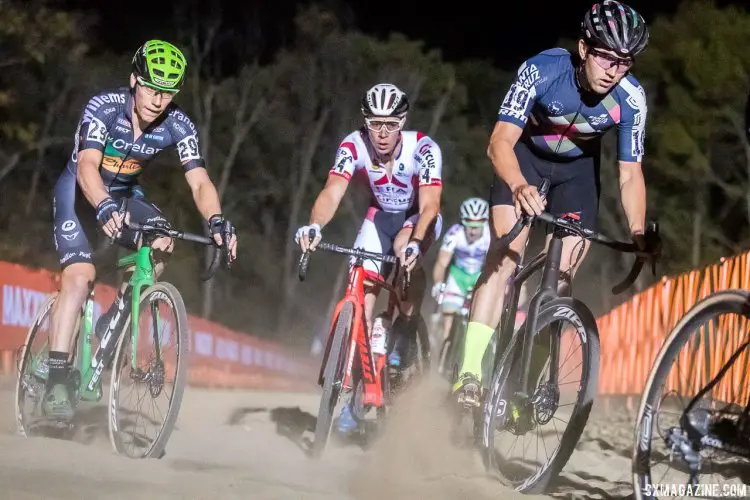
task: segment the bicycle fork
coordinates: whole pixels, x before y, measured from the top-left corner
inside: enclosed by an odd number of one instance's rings
[[[365,406],[370,405],[378,407],[383,406],[383,393],[380,381],[381,379],[381,374],[385,364],[386,356],[382,354],[375,355],[372,350],[371,341],[371,333],[368,329],[365,319],[362,314],[360,318],[361,322],[361,330],[362,334],[358,336],[357,343],[359,354],[360,377],[362,377],[363,389],[362,401]]]
[[[531,356],[537,330],[537,321],[541,307],[544,303],[557,297],[557,290],[559,277],[562,248],[562,240],[558,238],[552,238],[549,245],[548,256],[544,269],[539,292],[533,296],[529,303],[529,309],[527,317],[527,323],[522,347],[520,383],[519,391],[523,397],[528,397],[529,389],[529,374],[531,363]],[[556,339],[557,335],[552,335],[550,358],[550,383],[556,385],[558,378],[558,371],[557,360],[559,356],[559,343]]]
[[[542,305],[558,296],[558,285],[562,247],[562,240],[554,237],[550,242],[548,253],[539,290],[530,300],[525,329],[522,333],[521,357],[515,361],[520,363],[516,377],[511,377],[519,381],[518,389],[510,397],[510,415],[506,424],[510,431],[520,436],[531,430],[538,424],[545,425],[554,415],[558,401],[557,389],[558,381],[559,340],[561,329],[559,324],[555,324],[550,335],[550,372],[548,381],[530,392],[529,381],[532,364],[532,352],[537,335],[539,313]],[[505,320],[509,322],[514,318],[509,317]],[[538,376],[536,369],[534,374]]]

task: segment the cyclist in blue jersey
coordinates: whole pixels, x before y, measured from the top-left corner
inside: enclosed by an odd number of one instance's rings
[[[646,190],[641,168],[647,111],[645,91],[630,72],[636,58],[646,47],[649,37],[644,18],[629,6],[614,0],[596,2],[587,12],[581,24],[581,34],[575,55],[559,48],[544,51],[522,63],[501,105],[487,151],[496,175],[490,190],[491,219],[495,236],[508,234],[522,213],[539,214],[546,208],[555,215],[576,218],[585,227],[593,229],[596,223],[599,193],[599,170],[601,138],[608,129],[618,128],[619,181],[622,203],[632,237],[641,244],[645,224]],[[501,317],[505,285],[512,274],[528,237],[527,228],[506,249],[493,240],[478,281],[465,340],[464,357],[452,390],[463,406],[479,406],[481,385],[481,360]],[[564,238],[561,270],[574,273],[589,245],[574,235]],[[544,178],[549,179],[551,188],[545,200],[541,198],[536,188]]]
[[[159,209],[147,201],[138,181],[141,172],[162,149],[175,148],[196,205],[219,245],[228,243],[232,260],[236,257],[237,242],[233,225],[223,217],[217,190],[207,174],[198,144],[198,130],[190,119],[172,100],[183,84],[187,62],[182,54],[173,44],[153,39],[140,47],[133,57],[129,86],[99,93],[90,99],[82,114],[75,135],[72,155],[55,186],[53,202],[54,239],[61,266],[61,288],[52,310],[47,391],[43,400],[43,412],[53,420],[71,420],[74,414],[68,393],[69,353],[77,317],[95,278],[91,246],[81,223],[95,219],[105,234],[119,244],[134,250],[140,244],[140,235],[122,226],[125,219],[138,223],[167,223]],[[130,298],[121,291],[109,311],[103,315],[99,323],[108,322],[115,310],[128,310]],[[164,258],[172,249],[173,243],[170,238],[159,238],[152,243],[154,249],[161,251]],[[121,215],[120,208],[127,199],[127,213]],[[156,265],[157,274],[163,269],[163,261]],[[229,235],[229,242],[223,241],[222,235]]]

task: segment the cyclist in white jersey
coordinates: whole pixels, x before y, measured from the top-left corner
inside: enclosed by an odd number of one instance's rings
[[[369,187],[371,203],[353,246],[372,252],[398,255],[411,274],[408,302],[404,303],[391,330],[395,344],[388,361],[391,366],[404,368],[412,361],[411,354],[404,349],[407,340],[416,335],[418,313],[426,283],[424,271],[419,264],[420,258],[440,236],[442,221],[439,211],[442,189],[442,155],[439,146],[429,137],[419,132],[402,130],[409,108],[409,102],[405,93],[392,84],[381,83],[368,90],[362,100],[361,107],[365,122],[364,127],[347,135],[340,144],[326,184],[314,203],[308,224],[298,229],[295,239],[303,251],[314,249],[322,237],[321,229],[333,218],[352,178],[362,181]],[[372,313],[379,289],[366,282],[365,313],[368,330],[372,328]],[[347,433],[358,427],[347,403],[343,409],[337,425],[339,431]],[[364,265],[367,276],[387,276],[389,269],[380,263],[365,261]],[[376,355],[386,355],[385,338],[373,339],[372,351]],[[314,238],[308,237],[312,229]]]
[[[462,308],[466,295],[474,286],[478,278],[491,241],[491,234],[488,223],[489,213],[489,205],[487,201],[474,197],[466,200],[460,205],[461,224],[455,224],[447,231],[433,270],[433,282],[432,295],[437,301],[442,291],[443,299],[440,307],[443,318],[443,336],[447,337],[451,329],[454,316]]]

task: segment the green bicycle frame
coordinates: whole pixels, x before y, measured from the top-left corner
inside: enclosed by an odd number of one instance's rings
[[[78,350],[80,354],[78,365],[82,374],[79,387],[79,398],[88,401],[99,401],[102,396],[100,377],[106,363],[104,350],[109,351],[114,356],[113,347],[109,345],[113,332],[108,328],[103,337],[102,344],[92,357],[91,342],[94,329],[93,324],[94,293],[93,288],[84,306],[81,325],[78,337]],[[155,281],[154,271],[151,256],[151,246],[144,245],[137,251],[118,260],[117,269],[127,269],[135,266],[127,287],[132,291],[131,314],[132,354],[131,359],[132,367],[136,368],[136,359],[140,303],[140,297],[143,289],[153,285]],[[154,335],[158,335],[159,328],[155,328]],[[158,316],[155,320],[158,324]]]

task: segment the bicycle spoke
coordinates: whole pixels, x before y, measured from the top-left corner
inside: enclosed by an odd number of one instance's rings
[[[131,456],[138,457],[160,452],[174,427],[186,380],[187,340],[183,329],[187,322],[184,307],[174,286],[161,282],[148,289],[141,298],[138,337],[127,336],[118,346],[115,366],[111,409],[116,412],[116,427],[110,426],[110,435],[114,446]],[[135,360],[129,360],[134,338],[138,341]]]

